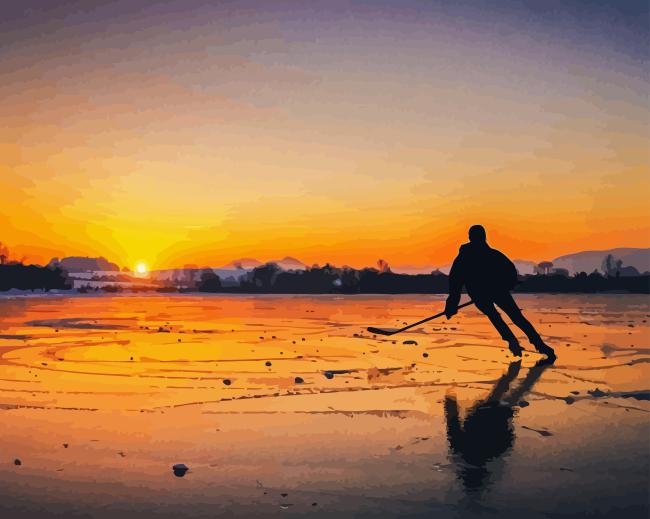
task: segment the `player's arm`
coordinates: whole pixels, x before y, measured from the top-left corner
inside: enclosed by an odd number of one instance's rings
[[[446,301],[445,314],[448,319],[457,313],[462,287],[464,283],[464,264],[462,248],[458,255],[455,259],[452,265],[449,276],[449,295]]]

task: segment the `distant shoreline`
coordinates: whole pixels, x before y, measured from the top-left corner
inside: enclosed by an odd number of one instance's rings
[[[302,270],[285,270],[274,264],[264,265],[242,275],[234,285],[227,279],[222,279],[211,270],[191,271],[191,276],[176,280],[129,279],[113,276],[92,277],[86,280],[76,279],[60,267],[41,267],[33,265],[10,264],[0,266],[0,291],[50,291],[86,293],[221,293],[266,294],[445,294],[449,292],[449,276],[439,271],[428,274],[396,274],[386,266],[382,269],[367,268],[359,270],[346,267],[340,268],[328,265]],[[628,275],[624,269],[616,269],[605,275],[595,271],[589,274],[582,272],[570,276],[566,273],[540,274],[519,276],[517,285],[513,288],[515,293],[633,293],[650,294],[650,273]]]

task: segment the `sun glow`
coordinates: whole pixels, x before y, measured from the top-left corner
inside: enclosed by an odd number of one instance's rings
[[[146,264],[142,262],[140,262],[136,265],[135,270],[135,272],[138,274],[143,275],[147,273],[148,272]]]

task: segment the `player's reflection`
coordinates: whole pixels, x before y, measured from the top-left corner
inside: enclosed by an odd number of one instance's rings
[[[514,413],[513,408],[534,385],[548,366],[552,365],[552,361],[545,359],[536,364],[516,388],[510,390],[511,383],[516,379],[521,367],[521,360],[510,363],[507,371],[498,381],[487,398],[476,403],[469,411],[464,421],[460,421],[457,402],[454,395],[446,395],[444,404],[447,427],[447,434],[453,459],[457,467],[458,476],[467,491],[472,492],[479,491],[488,483],[489,473],[487,463],[498,458],[511,448],[515,437],[512,422]]]

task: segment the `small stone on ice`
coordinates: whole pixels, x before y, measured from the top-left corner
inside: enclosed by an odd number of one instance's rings
[[[185,464],[179,463],[181,464],[176,464],[172,467],[174,475],[177,477],[182,477],[186,474],[189,469]]]

